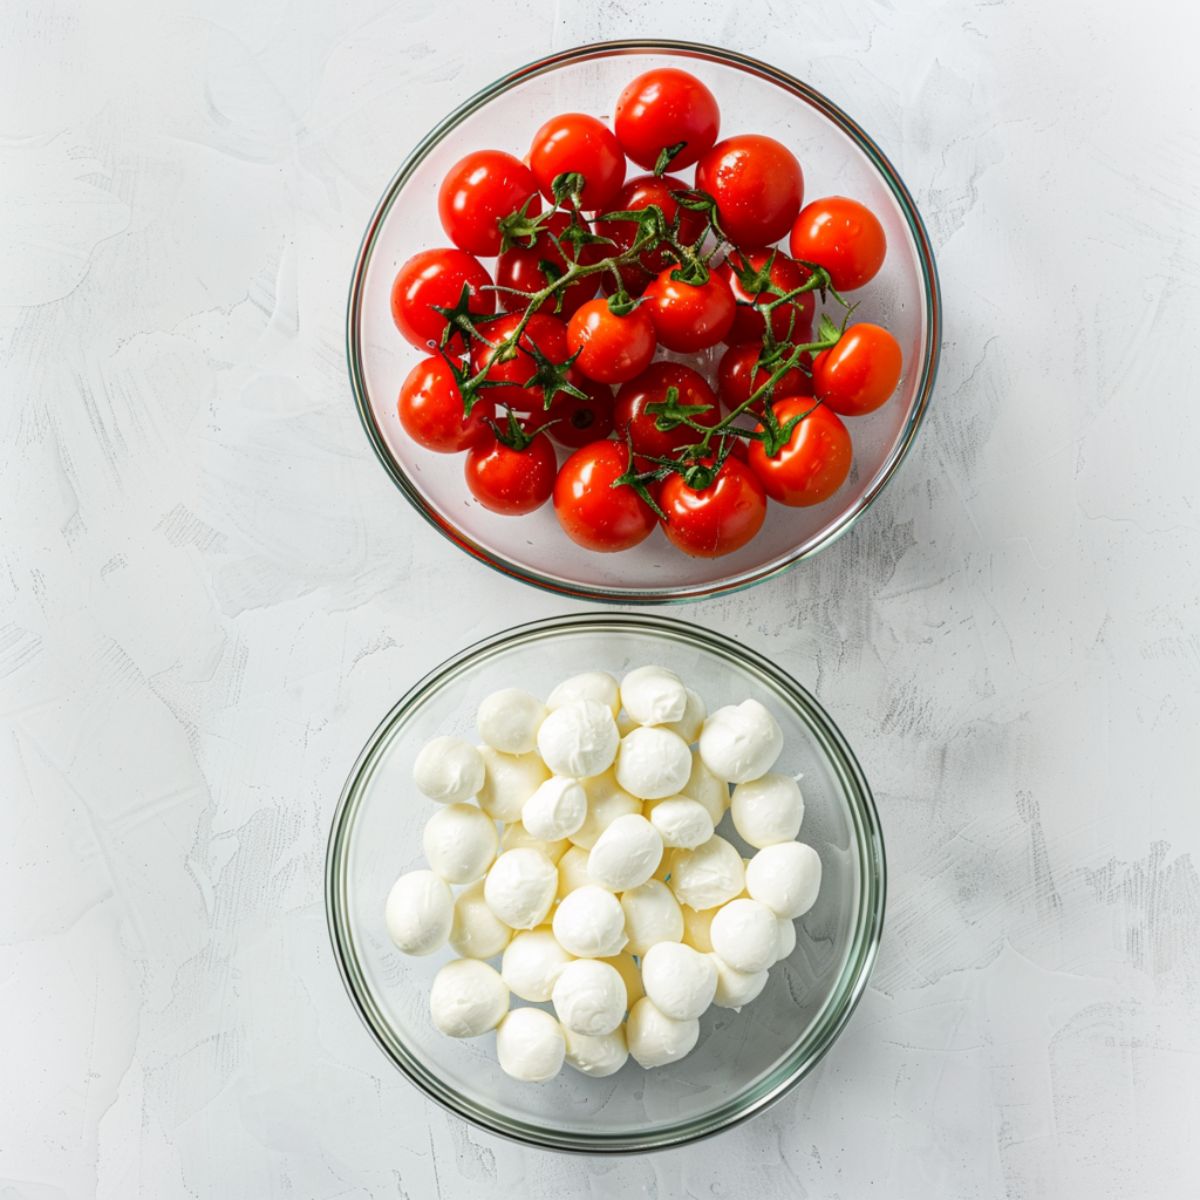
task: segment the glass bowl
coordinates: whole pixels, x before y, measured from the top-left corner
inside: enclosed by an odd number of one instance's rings
[[[843,737],[813,698],[774,663],[734,641],[689,624],[656,616],[591,614],[556,618],[517,627],[463,650],[410,689],[374,732],[354,767],[332,822],[326,873],[327,917],[337,960],[351,999],[375,1040],[399,1068],[434,1100],[491,1132],[546,1149],[622,1153],[666,1147],[713,1134],[763,1109],[800,1081],[836,1039],[865,987],[880,937],[885,893],[885,861],[878,820],[867,782]],[[645,1072],[632,1061],[608,1079],[590,1079],[567,1067],[547,1085],[512,1081],[497,1065],[493,1035],[471,1040],[452,1040],[434,1030],[427,1007],[431,981],[451,950],[421,958],[406,957],[393,947],[384,924],[385,897],[398,874],[422,866],[421,831],[434,806],[416,793],[411,781],[412,760],[425,741],[441,733],[474,739],[474,713],[480,698],[500,686],[518,686],[544,696],[557,681],[585,669],[604,669],[616,675],[649,662],[668,666],[702,694],[711,709],[753,696],[768,704],[783,728],[786,743],[778,770],[802,773],[806,810],[801,836],[818,850],[824,867],[821,893],[813,909],[796,923],[797,945],[788,959],[772,968],[764,993],[739,1013],[713,1007],[702,1017],[699,1045],[687,1058],[670,1066]],[[720,832],[741,846],[726,817]]]
[[[348,305],[347,343],[351,383],[366,432],[383,466],[417,511],[464,550],[506,574],[561,594],[630,604],[696,599],[748,586],[780,572],[829,544],[852,524],[881,491],[914,440],[933,387],[940,337],[940,304],[935,264],[924,226],[906,187],[881,151],[854,121],[812,87],[770,66],[726,50],[679,42],[625,41],[584,46],[540,60],[496,82],[451,113],[419,143],[395,175],[370,220],[355,267]],[[835,192],[852,196],[869,205],[885,226],[889,249],[884,268],[863,294],[856,318],[884,324],[899,338],[906,364],[898,392],[880,411],[851,422],[855,453],[851,477],[833,498],[806,510],[771,505],[763,531],[739,552],[714,560],[690,559],[669,544],[660,529],[636,549],[616,554],[600,554],[579,548],[562,532],[550,504],[523,518],[499,516],[481,507],[465,488],[462,456],[434,454],[413,444],[403,432],[395,409],[400,385],[419,355],[398,333],[390,315],[390,288],[398,266],[419,249],[449,244],[437,216],[437,187],[450,166],[471,150],[493,147],[523,155],[538,125],[556,112],[578,110],[609,118],[622,86],[644,70],[663,64],[679,64],[703,79],[719,98],[723,135],[754,131],[773,136],[794,149],[804,166],[808,199]],[[710,352],[707,368],[711,376],[718,355]],[[691,181],[692,168],[678,173]]]

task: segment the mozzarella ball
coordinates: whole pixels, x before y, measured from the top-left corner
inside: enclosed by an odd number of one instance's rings
[[[504,1017],[509,1005],[509,989],[493,967],[476,959],[464,958],[446,963],[435,976],[430,993],[430,1011],[434,1025],[442,1034],[457,1038],[477,1037],[496,1027]]]
[[[597,702],[607,707],[616,719],[621,703],[617,681],[606,672],[592,671],[574,676],[564,681],[554,688],[546,702],[547,708],[552,711],[574,702],[584,700]]]
[[[678,720],[665,723],[665,727],[675,733],[690,745],[698,739],[707,714],[706,706],[703,697],[688,687],[686,693],[687,700],[684,713]]]
[[[620,974],[611,966],[599,960],[578,958],[564,967],[553,988],[552,1001],[559,1020],[565,1029],[592,1036],[602,1036],[615,1030],[623,1022],[627,1007],[626,989]]]
[[[629,1052],[642,1067],[647,1069],[664,1066],[682,1059],[695,1047],[699,1037],[699,1023],[698,1019],[678,1020],[669,1017],[660,1011],[647,996],[635,1003],[631,1010],[626,1031],[626,1038]]]
[[[512,823],[520,820],[524,804],[550,775],[542,760],[535,754],[509,755],[485,746],[479,749],[485,765],[485,781],[478,793],[478,801],[481,809],[494,819],[506,823]]]
[[[457,884],[469,883],[482,877],[496,856],[499,838],[493,820],[472,804],[454,803],[435,812],[426,824],[422,839],[425,856],[434,872],[449,883]]]
[[[484,893],[487,904],[499,919],[514,929],[530,929],[544,921],[555,899],[558,880],[556,868],[545,855],[534,849],[526,847],[505,851],[498,857],[485,878]]]
[[[510,1076],[520,1081],[538,1083],[548,1081],[560,1072],[565,1056],[565,1038],[559,1023],[548,1013],[540,1009],[521,1007],[510,1011],[497,1029],[496,1042],[497,1055],[501,1068]]]
[[[447,884],[430,870],[415,870],[399,877],[390,890],[385,905],[385,923],[392,941],[402,952],[412,955],[428,955],[446,943],[453,919],[453,897]]]
[[[687,690],[678,676],[665,668],[645,665],[630,672],[621,680],[620,695],[625,711],[641,725],[652,726],[681,721],[687,709]]]
[[[682,795],[701,804],[709,814],[715,828],[720,822],[730,803],[730,797],[728,785],[714,776],[704,764],[698,751],[693,751],[689,777],[682,790]]]
[[[623,893],[620,899],[625,918],[625,929],[628,939],[628,949],[632,954],[644,955],[651,946],[662,941],[681,941],[684,931],[684,920],[681,908],[667,885],[653,879]]]
[[[719,1007],[737,1010],[754,1000],[763,991],[768,979],[768,971],[764,969],[753,973],[740,972],[730,966],[714,953],[710,956],[717,972],[717,982],[714,1003]]]
[[[632,953],[626,950],[619,954],[598,960],[605,962],[615,968],[621,976],[626,988],[627,1002],[627,1009],[631,1009],[636,1002],[645,994],[642,982],[640,968]]]
[[[613,764],[620,738],[615,719],[607,706],[594,700],[579,700],[552,711],[541,724],[537,736],[537,748],[548,768],[557,775],[578,779],[601,774]]]
[[[476,723],[482,740],[496,750],[513,755],[527,754],[534,750],[539,727],[547,714],[546,708],[538,698],[519,688],[505,688],[491,694],[482,701],[477,712]]]
[[[629,1057],[624,1029],[619,1026],[610,1033],[597,1036],[577,1033],[568,1028],[563,1029],[566,1046],[565,1061],[574,1069],[595,1079],[613,1075],[623,1067]]]
[[[749,699],[736,706],[726,706],[716,711],[705,721],[699,740],[699,752],[710,772],[719,779],[734,783],[742,783],[762,777],[773,766],[783,748],[783,733],[773,715],[757,700]]]
[[[621,787],[634,796],[646,800],[661,799],[678,794],[686,784],[691,771],[691,753],[686,742],[668,729],[655,727],[640,727],[621,740],[616,763],[616,778]]]
[[[642,962],[642,979],[646,995],[663,1014],[679,1021],[697,1018],[711,1005],[715,991],[717,974],[711,957],[679,942],[658,942],[648,950]]]
[[[746,872],[746,885],[750,896],[764,904],[778,916],[793,919],[805,914],[816,900],[820,887],[822,870],[820,857],[811,846],[796,842],[787,842],[766,847],[755,854]]]
[[[553,916],[553,932],[562,947],[577,957],[604,958],[616,955],[625,947],[627,939],[624,929],[624,913],[616,896],[600,887],[590,884],[570,892],[559,904]]]
[[[502,978],[515,995],[527,1001],[538,1003],[549,1000],[558,976],[572,958],[559,944],[548,926],[517,933],[504,951],[500,971]]]
[[[637,887],[648,880],[660,863],[663,852],[662,840],[654,826],[641,815],[630,814],[616,818],[600,835],[590,853],[588,861],[588,874],[596,884],[615,892]]]
[[[710,933],[712,949],[723,961],[736,970],[746,973],[754,973],[768,968],[777,960],[779,936],[776,916],[769,908],[755,900],[735,898],[717,910],[711,924]]]
[[[776,773],[768,773],[755,780],[739,784],[734,788],[731,804],[732,821],[739,835],[750,845],[756,848],[793,840],[799,831],[804,813],[804,804],[799,785],[793,777]]]
[[[583,788],[576,780],[555,775],[541,784],[523,806],[521,821],[527,831],[534,837],[545,840],[564,840],[579,829],[587,816],[587,797]]]
[[[778,941],[776,961],[783,961],[790,957],[796,946],[797,935],[793,921],[787,918],[779,917],[777,921],[778,929]]]
[[[497,918],[485,902],[482,880],[478,880],[458,895],[454,902],[453,918],[449,936],[450,945],[457,954],[464,958],[487,959],[500,954],[508,944],[512,935],[512,929]]]
[[[518,821],[505,825],[500,838],[500,851],[519,848],[532,848],[541,852],[553,863],[557,863],[571,845],[566,839],[547,841],[535,837],[526,830],[522,822]]]
[[[477,795],[484,782],[484,762],[478,750],[460,738],[443,736],[433,739],[420,750],[413,764],[413,779],[419,790],[431,799],[443,803],[455,803],[468,800]]]
[[[706,953],[712,951],[711,930],[711,923],[718,909],[712,908],[698,911],[686,905],[681,905],[684,927],[683,941],[697,950]]]
[[[665,847],[691,849],[701,845],[713,836],[714,824],[710,813],[702,804],[685,796],[677,796],[647,803],[643,811],[659,834]]]
[[[558,872],[559,878],[557,897],[560,901],[569,893],[583,886],[595,883],[587,873],[587,865],[590,852],[578,846],[571,846],[558,862]]]
[[[669,885],[680,903],[699,910],[717,907],[736,897],[744,886],[745,876],[742,858],[730,843],[718,835],[714,835],[709,841],[694,849],[672,851]]]
[[[573,844],[590,850],[604,830],[616,819],[621,816],[642,811],[642,803],[619,786],[612,771],[582,781],[588,800],[588,813],[582,827],[569,837]]]

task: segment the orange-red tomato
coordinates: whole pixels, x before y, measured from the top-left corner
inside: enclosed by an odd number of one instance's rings
[[[819,354],[813,362],[813,390],[826,406],[843,416],[859,416],[873,411],[883,405],[895,391],[902,372],[902,353],[898,342],[888,331],[874,324],[860,323],[849,327],[834,347]]]
[[[811,202],[798,215],[790,235],[789,248],[793,257],[817,264],[828,271],[834,288],[842,292],[859,288],[871,280],[882,266],[886,253],[886,238],[882,225],[872,212],[858,201],[834,195]]]
[[[844,483],[849,473],[852,455],[851,437],[839,417],[823,405],[813,408],[816,401],[807,397],[788,397],[777,402],[773,409],[780,424],[784,425],[793,417],[808,413],[794,428],[784,446],[774,455],[769,455],[763,442],[756,440],[750,444],[749,465],[771,498],[787,506],[802,507],[818,504],[833,495]]]
[[[767,499],[763,484],[751,469],[736,458],[730,456],[722,465],[714,480],[705,488],[697,490],[689,486],[680,474],[673,474],[663,481],[657,500],[668,518],[662,525],[670,542],[693,557],[713,558],[729,554],[745,545],[759,532],[765,519]]]

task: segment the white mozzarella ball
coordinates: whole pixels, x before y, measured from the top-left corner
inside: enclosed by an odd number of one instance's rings
[[[468,800],[477,795],[484,782],[484,762],[477,748],[460,738],[444,736],[433,739],[420,750],[413,764],[413,779],[419,790],[431,799],[443,803],[455,803]]]
[[[682,795],[700,803],[709,814],[715,828],[720,822],[730,803],[730,797],[728,785],[714,776],[705,765],[698,751],[693,751],[689,777],[682,790]]]
[[[559,883],[556,897],[561,900],[569,893],[581,887],[594,883],[586,871],[590,851],[577,846],[571,846],[558,862]]]
[[[663,1014],[679,1021],[697,1018],[711,1006],[716,986],[716,969],[710,957],[680,942],[658,942],[648,950],[642,961],[642,979],[646,995]]]
[[[822,871],[820,857],[811,846],[796,842],[787,842],[766,847],[755,854],[746,872],[746,885],[750,896],[764,904],[778,916],[793,919],[803,915],[811,908],[819,892]]]
[[[496,856],[498,837],[494,821],[474,805],[454,803],[435,812],[426,824],[422,839],[425,856],[434,872],[449,883],[456,884],[470,883],[482,877]]]
[[[577,1033],[569,1029],[564,1029],[566,1048],[565,1062],[576,1070],[590,1077],[601,1078],[614,1074],[624,1066],[629,1056],[624,1028],[619,1026],[610,1033],[597,1036]]]
[[[615,718],[618,714],[621,702],[617,681],[606,672],[592,671],[574,676],[564,681],[554,688],[546,702],[547,708],[552,711],[574,702],[584,700],[594,701],[605,705]]]
[[[464,958],[446,963],[435,976],[430,993],[430,1011],[434,1025],[442,1034],[457,1038],[477,1037],[497,1027],[508,1011],[509,989],[492,966],[476,959]]]
[[[615,719],[607,706],[594,700],[579,700],[552,711],[541,724],[537,736],[537,748],[548,768],[557,775],[578,779],[601,774],[613,764],[620,738]]]
[[[558,877],[554,864],[537,850],[525,847],[506,851],[499,855],[485,878],[484,893],[487,904],[501,921],[515,929],[530,929],[544,921],[555,899]]]
[[[776,961],[783,961],[790,957],[795,948],[797,937],[794,922],[790,919],[778,916],[778,943]]]
[[[627,1002],[627,1009],[632,1009],[633,1005],[645,994],[642,983],[640,967],[630,951],[626,950],[617,955],[597,960],[605,962],[614,967],[621,976],[626,988]]]
[[[477,712],[476,723],[482,740],[496,750],[513,755],[527,754],[534,750],[539,727],[548,712],[540,700],[526,691],[516,688],[505,688],[491,694],[482,701]]]
[[[540,757],[532,753],[516,755],[502,753],[487,745],[479,748],[485,765],[485,782],[478,792],[478,801],[481,809],[494,819],[506,823],[519,822],[524,804],[550,775]]]
[[[428,955],[446,943],[453,920],[453,896],[447,884],[430,870],[415,870],[399,877],[390,890],[385,905],[385,923],[392,941],[402,952],[412,955]]]
[[[623,1021],[627,1008],[626,988],[620,974],[611,965],[595,959],[576,959],[563,968],[553,988],[552,1001],[559,1020],[566,1030],[592,1036],[603,1036],[618,1028]]]
[[[517,932],[504,951],[501,963],[501,976],[513,993],[522,999],[537,1003],[549,1000],[559,975],[572,958],[559,944],[549,927]]]
[[[712,951],[711,930],[711,923],[718,909],[712,908],[698,911],[686,905],[681,905],[684,927],[683,941],[697,950],[706,953]]]
[[[600,835],[590,853],[587,866],[588,873],[595,883],[614,892],[635,888],[649,880],[662,859],[663,841],[654,826],[641,815],[629,814],[617,818]]]
[[[661,941],[681,941],[684,931],[684,918],[680,906],[667,885],[653,879],[627,891],[619,898],[625,917],[625,927],[630,953],[643,956],[650,947]]]
[[[522,824],[532,836],[545,840],[565,840],[582,826],[587,814],[587,796],[582,786],[574,779],[555,775],[543,783],[525,803],[522,809]]]
[[[681,795],[647,803],[644,809],[645,814],[659,834],[665,847],[691,849],[701,845],[713,836],[714,823],[708,810],[697,801]]]
[[[688,687],[686,693],[687,700],[684,713],[678,720],[665,723],[665,727],[674,732],[690,745],[698,739],[707,714],[706,706],[703,697]]]
[[[654,726],[680,721],[687,710],[687,690],[677,675],[665,668],[656,666],[644,666],[630,672],[621,680],[620,695],[625,712],[641,725]]]
[[[718,835],[714,835],[709,841],[694,849],[672,851],[670,859],[670,872],[669,885],[680,903],[699,910],[717,907],[736,897],[742,890],[745,880],[743,862],[735,847]]]
[[[795,839],[803,820],[804,804],[799,785],[793,777],[770,772],[755,780],[739,784],[734,788],[731,803],[731,815],[736,830],[749,845],[758,848]]]
[[[518,821],[505,825],[500,838],[500,851],[518,848],[532,848],[540,851],[553,863],[557,863],[562,857],[570,846],[569,840],[563,839],[548,841],[535,837],[526,830],[522,822]]]
[[[627,940],[624,928],[624,913],[616,896],[600,887],[589,884],[576,889],[563,898],[555,911],[552,924],[554,935],[565,950],[578,957],[605,958],[615,956],[625,947]]]
[[[643,1068],[648,1069],[668,1065],[685,1057],[695,1046],[699,1037],[699,1023],[698,1019],[676,1020],[661,1012],[647,996],[635,1003],[631,1011],[626,1030],[626,1038],[629,1052]]]
[[[679,794],[686,784],[691,772],[691,753],[686,742],[668,729],[650,726],[637,728],[621,740],[616,763],[616,778],[621,787],[634,796],[644,800],[660,799]]]
[[[769,908],[755,900],[735,898],[718,909],[711,923],[710,934],[713,950],[723,961],[736,970],[746,973],[752,973],[769,968],[778,958],[779,935],[776,915]]]
[[[453,918],[449,936],[450,945],[457,954],[464,958],[487,959],[500,954],[508,944],[512,936],[512,929],[497,918],[485,902],[482,880],[478,880],[459,894],[454,902]]]
[[[565,1038],[559,1023],[548,1013],[538,1008],[520,1007],[510,1011],[498,1027],[496,1038],[497,1055],[501,1067],[507,1074],[519,1081],[537,1083],[548,1081],[560,1072],[565,1056]]]
[[[714,1003],[719,1007],[737,1010],[757,998],[766,985],[769,973],[766,969],[751,973],[740,972],[730,966],[714,953],[710,956],[716,969],[717,981]]]
[[[590,850],[604,830],[619,816],[642,812],[642,802],[620,787],[613,773],[609,771],[582,781],[588,800],[588,812],[582,827],[569,837],[573,844]]]
[[[710,772],[719,779],[734,783],[742,783],[762,777],[773,766],[783,748],[783,733],[772,714],[758,700],[748,699],[739,705],[723,707],[707,718],[699,739],[699,752]]]

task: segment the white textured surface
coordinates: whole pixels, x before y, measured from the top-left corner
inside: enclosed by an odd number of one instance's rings
[[[475,1197],[481,1195],[914,1198],[1195,1196],[1200,884],[1196,871],[1200,544],[1195,495],[1200,163],[1193,82],[1196,18],[1174,2],[799,5],[754,0],[693,0],[684,14],[630,0],[599,4],[126,0],[8,7],[0,44],[0,360],[2,391],[0,550],[0,998],[0,1197]],[[416,519],[373,461],[350,402],[342,358],[343,296],[361,228],[394,164],[436,117],[489,80],[553,47],[640,33],[728,43],[811,79],[875,134],[915,191],[941,258],[947,318],[941,381],[925,434],[899,476],[861,526],[814,562],[767,587],[681,613],[773,650],[827,705],[858,751],[882,806],[892,871],[889,924],[872,987],[846,1035],[809,1079],[770,1113],[700,1148],[620,1161],[551,1157],[492,1140],[427,1104],[379,1055],[345,1001],[326,943],[321,888],[326,825],[350,762],[379,717],[409,682],[474,637],[569,606],[481,570]]]

